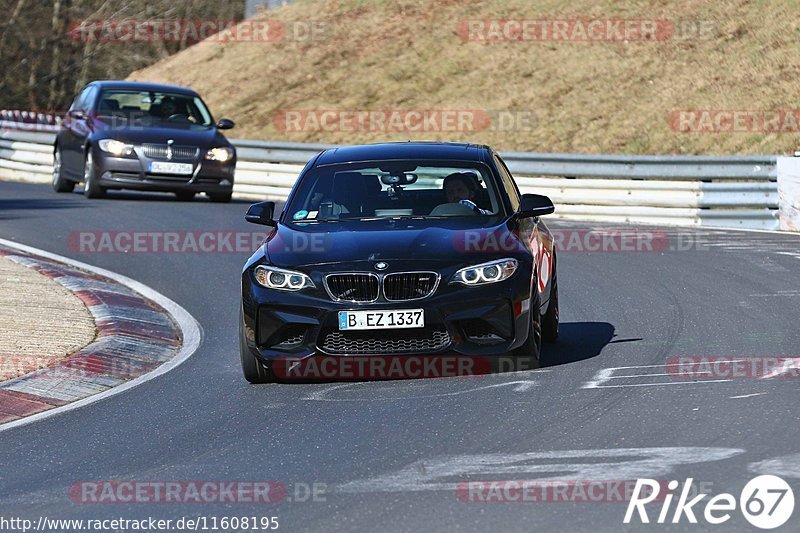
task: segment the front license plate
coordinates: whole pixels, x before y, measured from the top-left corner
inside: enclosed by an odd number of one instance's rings
[[[420,328],[424,327],[424,309],[408,309],[395,311],[387,310],[383,311],[379,310],[375,311],[340,311],[338,315],[339,321],[339,330],[360,330],[383,329],[410,328]]]
[[[193,170],[192,164],[188,163],[160,162],[149,162],[149,172],[167,174],[188,175],[192,174]]]

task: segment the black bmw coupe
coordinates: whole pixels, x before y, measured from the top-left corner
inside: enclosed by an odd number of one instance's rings
[[[303,169],[277,221],[273,219],[275,204],[267,201],[250,206],[245,220],[273,228],[269,236],[243,267],[239,349],[245,379],[252,383],[268,382],[284,376],[286,361],[303,361],[310,358],[441,357],[509,357],[534,365],[539,362],[542,340],[555,341],[559,329],[556,253],[551,233],[539,217],[555,211],[549,197],[532,194],[521,195],[503,160],[491,147],[467,144],[406,142],[335,148],[318,153]]]

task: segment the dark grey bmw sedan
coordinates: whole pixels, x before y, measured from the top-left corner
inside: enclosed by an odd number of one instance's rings
[[[128,189],[173,192],[179,200],[190,200],[198,193],[205,193],[212,201],[225,202],[231,200],[237,152],[220,131],[234,127],[233,121],[224,118],[216,122],[198,94],[189,88],[147,83],[119,81],[96,81],[87,85],[75,99],[63,120],[54,145],[53,187],[58,192],[71,192],[79,181],[84,183],[84,195],[88,198],[103,197],[108,189]]]

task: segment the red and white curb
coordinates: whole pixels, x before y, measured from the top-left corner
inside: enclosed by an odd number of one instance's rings
[[[95,320],[98,332],[93,342],[52,367],[0,383],[0,432],[92,403],[122,392],[172,370],[186,360],[198,348],[202,336],[199,324],[187,311],[173,301],[139,282],[107,270],[0,238],[0,255],[33,269],[61,284],[82,300]]]

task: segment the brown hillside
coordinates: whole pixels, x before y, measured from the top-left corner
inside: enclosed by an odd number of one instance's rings
[[[695,154],[784,153],[800,148],[800,117],[768,114],[765,128],[746,113],[715,127],[713,115],[682,115],[690,132],[677,131],[680,122],[669,119],[681,110],[775,111],[800,108],[797,91],[800,74],[800,13],[794,1],[700,0],[572,0],[437,0],[359,1],[303,0],[265,15],[284,24],[285,37],[275,42],[231,42],[205,41],[132,75],[130,79],[162,81],[192,86],[204,96],[217,117],[229,116],[238,122],[233,138],[344,143],[413,139],[467,140],[488,143],[502,150],[601,153],[684,153]],[[657,24],[656,40],[621,40],[594,42],[555,39],[483,44],[463,39],[463,19],[526,19],[530,20],[605,19],[642,19]],[[324,111],[399,111],[405,116],[413,110],[462,110],[475,120],[454,131],[399,132],[357,127],[345,132],[323,131],[305,116],[299,132],[285,132],[285,111],[314,111],[312,119]],[[293,28],[318,24],[325,32],[310,41],[297,38]],[[517,117],[516,123],[502,129],[498,124],[502,114]],[[713,131],[730,124],[737,126],[738,132]]]

